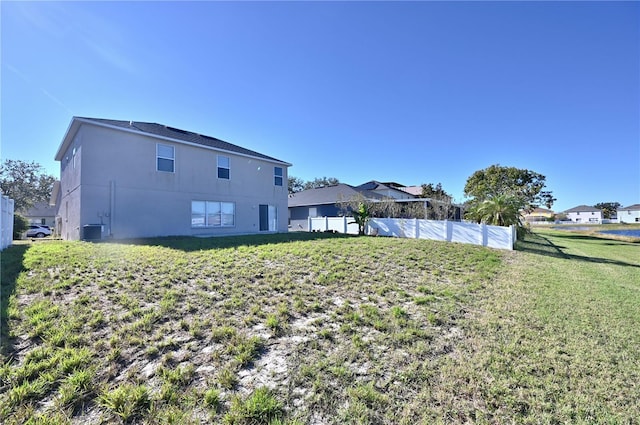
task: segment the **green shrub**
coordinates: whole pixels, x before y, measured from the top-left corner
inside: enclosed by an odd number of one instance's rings
[[[13,233],[13,240],[21,239],[23,234],[28,228],[29,224],[26,218],[21,215],[16,213],[14,214]]]

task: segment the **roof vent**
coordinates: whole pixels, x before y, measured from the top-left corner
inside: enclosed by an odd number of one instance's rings
[[[130,119],[129,126],[132,126],[133,125],[133,121],[131,120]]]

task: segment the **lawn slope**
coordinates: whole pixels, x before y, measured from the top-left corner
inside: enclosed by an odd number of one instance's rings
[[[509,266],[487,290],[488,297],[475,303],[481,311],[469,322],[468,339],[458,346],[460,360],[452,362],[446,376],[442,378],[445,395],[456,394],[449,409],[461,411],[458,419],[471,418],[477,422],[502,423],[635,423],[640,416],[640,297],[640,245],[569,232],[540,231],[519,244],[520,249]]]
[[[317,234],[275,235],[260,237],[204,239],[180,238],[104,244],[52,242],[13,247],[2,253],[3,349],[0,367],[0,420],[4,423],[147,423],[308,424],[376,423],[385,424],[444,423],[633,423],[640,414],[640,341],[637,331],[640,320],[640,245],[569,233],[549,232],[530,235],[516,253],[442,242]]]
[[[30,418],[46,419],[50,423],[120,421],[126,423],[417,423],[434,415],[411,402],[433,377],[460,337],[459,325],[471,296],[494,278],[500,266],[501,252],[476,247],[424,241],[314,234],[240,238],[152,240],[135,244],[35,243],[24,253],[15,285],[3,280],[8,297],[6,310],[9,338],[0,372],[0,419],[6,423],[24,423]]]

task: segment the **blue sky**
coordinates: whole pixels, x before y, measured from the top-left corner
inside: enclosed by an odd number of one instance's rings
[[[35,160],[56,176],[60,169],[53,157],[73,116],[156,122],[217,137],[292,163],[289,174],[307,180],[326,175],[354,185],[374,179],[412,185],[441,182],[445,190],[462,202],[465,182],[475,171],[497,164],[529,169],[547,176],[547,187],[557,198],[553,210],[560,211],[582,204],[616,201],[625,206],[640,202],[640,2],[64,2],[1,2],[1,158]]]

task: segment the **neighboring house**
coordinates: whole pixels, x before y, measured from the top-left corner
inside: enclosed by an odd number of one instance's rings
[[[393,182],[383,183],[373,180],[366,183],[360,185],[356,187],[359,190],[365,190],[374,192],[379,194],[387,198],[391,198],[399,200],[406,199],[413,199],[418,197],[402,189],[406,186],[404,186]]]
[[[337,217],[343,215],[337,203],[341,201],[346,201],[361,196],[369,200],[379,201],[384,199],[384,196],[372,191],[362,189],[343,183],[326,187],[309,189],[289,195],[288,203],[289,211],[289,226],[292,231],[308,231],[308,217]]]
[[[50,227],[55,227],[55,223],[56,209],[47,202],[37,202],[33,206],[20,214],[31,224],[42,225],[46,225]]]
[[[618,209],[617,214],[618,222],[623,223],[636,223],[640,222],[640,204],[635,204],[630,206]]]
[[[565,211],[564,212],[568,220],[577,223],[585,223],[600,224],[603,218],[602,211],[592,206],[581,205]]]
[[[345,183],[306,190],[289,195],[289,225],[291,231],[308,231],[308,218],[323,217],[337,217],[345,215],[338,204],[342,201],[347,201],[359,197],[375,202],[390,201],[400,206],[400,219],[411,208],[411,204],[419,203],[419,208],[425,208],[425,214],[438,214],[450,220],[461,220],[462,214],[461,206],[455,205],[444,205],[440,207],[437,201],[416,197],[396,188],[401,186],[393,183],[382,183],[371,181],[358,186],[352,186]]]
[[[543,222],[547,222],[555,216],[554,211],[547,209],[538,207],[528,213],[522,215],[524,221],[530,223]]]
[[[129,238],[181,235],[224,235],[287,231],[287,169],[291,164],[245,148],[211,137],[155,123],[73,117],[55,157],[61,163],[60,182],[54,188],[57,211],[56,219],[61,237],[68,240],[93,239],[102,237]]]

